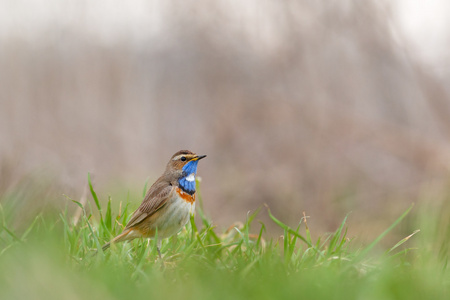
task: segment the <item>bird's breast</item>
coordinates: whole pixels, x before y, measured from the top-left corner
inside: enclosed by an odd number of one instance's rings
[[[180,188],[176,187],[169,197],[167,204],[160,210],[152,216],[152,221],[150,225],[151,233],[146,235],[152,238],[157,228],[158,237],[165,238],[175,234],[189,221],[190,215],[194,213],[195,207],[195,194],[191,196],[190,194],[186,193]]]

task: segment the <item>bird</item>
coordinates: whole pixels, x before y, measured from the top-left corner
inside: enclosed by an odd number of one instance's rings
[[[195,209],[196,191],[196,177],[198,162],[207,155],[198,155],[188,150],[180,150],[173,155],[167,164],[165,171],[153,184],[148,191],[141,204],[133,214],[122,232],[107,243],[102,246],[103,251],[109,248],[112,243],[132,240],[136,238],[154,238],[157,234],[157,252],[161,259],[161,245],[162,239],[167,238],[179,232],[188,222]]]

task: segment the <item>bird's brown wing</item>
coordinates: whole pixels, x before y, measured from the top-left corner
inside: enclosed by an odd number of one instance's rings
[[[159,181],[155,182],[147,193],[143,201],[140,206],[133,214],[130,220],[126,226],[125,230],[133,227],[137,225],[147,218],[151,216],[165,205],[170,197],[170,195],[175,188],[168,182]]]

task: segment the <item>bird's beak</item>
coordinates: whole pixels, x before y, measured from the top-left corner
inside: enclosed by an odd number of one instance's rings
[[[192,159],[192,161],[196,161],[206,157],[206,155],[199,155],[201,156],[197,156]]]

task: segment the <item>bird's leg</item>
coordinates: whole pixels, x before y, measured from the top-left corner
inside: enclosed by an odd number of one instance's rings
[[[161,264],[161,265],[160,269],[163,270],[165,269],[165,263],[163,259],[162,260],[161,250],[160,252],[161,247],[161,243],[162,241],[163,240],[159,239],[157,241],[157,250]]]
[[[161,250],[160,252],[162,240],[160,239],[158,239],[157,244],[157,251],[160,259],[162,259]]]

